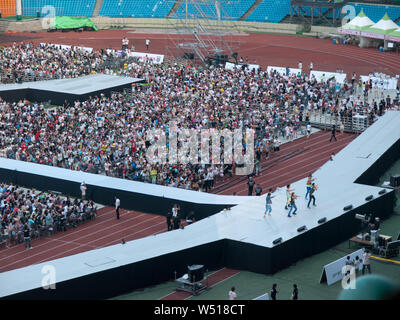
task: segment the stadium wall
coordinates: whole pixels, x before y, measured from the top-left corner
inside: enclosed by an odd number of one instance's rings
[[[236,21],[222,21],[217,24],[217,22],[213,20],[209,20],[201,23],[207,28],[216,28],[232,32],[255,32],[268,33],[295,34],[303,28],[302,25],[293,24],[256,22]],[[134,18],[119,18],[97,17],[92,17],[91,19],[98,28],[100,30],[114,28],[116,27],[128,29],[163,29],[165,30],[178,28],[183,25],[182,20],[174,19],[156,19]],[[42,24],[42,18],[29,21],[22,21],[18,22],[10,21],[5,31],[30,32],[35,32],[46,31]],[[337,33],[337,28],[321,27],[313,27],[310,33],[305,35],[316,36],[321,33]]]

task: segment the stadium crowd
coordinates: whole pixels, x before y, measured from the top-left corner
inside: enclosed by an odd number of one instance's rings
[[[49,193],[41,192],[34,189],[25,189],[12,184],[1,183],[0,188],[0,244],[3,239],[7,247],[13,244],[21,243],[24,239],[24,230],[28,228],[30,237],[39,237],[44,234],[52,234],[58,231],[65,231],[69,227],[77,227],[78,224],[86,220],[90,220],[96,217],[97,208],[93,201],[85,201],[77,199],[73,200],[68,197],[61,196],[51,192]]]
[[[21,101],[15,104],[0,100],[0,151],[2,156],[15,159],[135,180],[202,191],[209,191],[218,177],[232,174],[235,164],[224,164],[222,159],[217,165],[149,163],[144,155],[151,141],[146,138],[146,133],[151,129],[161,129],[166,132],[172,119],[179,131],[186,128],[199,130],[212,128],[219,129],[255,128],[256,161],[260,161],[263,153],[267,158],[269,153],[279,149],[279,134],[289,140],[297,136],[302,124],[307,122],[312,111],[319,110],[337,113],[354,114],[360,106],[356,101],[339,99],[338,89],[334,80],[319,82],[314,78],[310,79],[305,75],[270,73],[261,69],[257,71],[244,68],[229,70],[219,67],[200,67],[189,64],[166,63],[156,64],[129,61],[120,71],[120,75],[146,79],[145,83],[134,86],[131,94],[115,93],[109,98],[102,95],[83,102],[76,102],[72,105],[66,104],[57,108],[46,108],[42,105]],[[10,68],[16,65],[18,70],[24,72],[30,59],[28,70],[38,68],[45,72],[58,73],[62,76],[71,76],[89,72],[102,62],[110,58],[117,59],[116,53],[108,53],[104,50],[88,53],[22,44],[2,50],[2,58],[12,57]],[[362,105],[370,114],[375,114],[374,106]],[[101,72],[110,73],[116,72],[102,64]],[[385,108],[395,107],[388,104]]]
[[[96,52],[92,53],[76,49],[66,50],[56,46],[42,45],[34,45],[31,43],[15,43],[11,46],[0,49],[0,59],[1,83],[16,83],[24,81],[34,81],[44,79],[54,79],[71,78],[89,74],[100,70],[99,66],[103,66],[104,62],[103,56]]]

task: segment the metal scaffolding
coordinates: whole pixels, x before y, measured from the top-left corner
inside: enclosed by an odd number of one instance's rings
[[[344,0],[340,2],[336,2],[332,0],[322,0],[318,1],[312,0],[291,0],[290,13],[290,23],[294,23],[293,22],[294,15],[301,19],[303,23],[310,26],[317,25],[322,23],[327,25],[331,27],[336,27],[340,25],[341,19],[341,12],[342,8],[349,0]],[[332,15],[332,18],[328,19],[328,15]]]
[[[240,0],[166,0],[171,2],[171,6],[165,6],[173,8],[166,14],[168,23],[166,32],[168,39],[167,49],[171,56],[178,58],[184,58],[204,63],[221,62],[229,59],[237,53],[241,43],[233,38],[239,33],[236,22],[240,17],[235,15],[234,10],[240,7]],[[236,15],[240,15],[238,9]]]

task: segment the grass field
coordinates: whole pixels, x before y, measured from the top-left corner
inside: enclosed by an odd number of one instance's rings
[[[293,284],[297,284],[299,291],[299,299],[308,300],[333,300],[337,299],[342,289],[340,281],[330,286],[319,283],[323,266],[350,253],[359,248],[353,247],[349,248],[348,241],[346,241],[326,251],[300,261],[286,269],[272,275],[266,275],[243,271],[224,281],[197,296],[192,296],[188,300],[228,300],[228,292],[232,286],[235,286],[238,297],[238,300],[251,300],[267,292],[271,289],[273,283],[277,283],[280,290],[278,295],[278,299],[285,300],[290,299]],[[132,300],[157,300],[173,292],[176,286],[172,281],[155,286],[133,292],[113,299]],[[375,260],[371,260],[371,267],[372,273],[384,276],[399,284],[400,286],[400,264],[393,263]],[[394,214],[388,219],[381,223],[381,233],[387,235],[391,235],[395,241],[400,231],[400,201],[398,199]],[[397,161],[382,177],[379,183],[389,180],[391,174],[400,173],[400,161]],[[400,258],[397,257],[392,259],[400,262]]]

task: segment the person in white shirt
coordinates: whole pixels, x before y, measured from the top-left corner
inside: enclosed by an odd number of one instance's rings
[[[86,182],[82,182],[80,188],[81,190],[82,200],[85,200],[86,198],[86,193],[87,187],[85,183]]]
[[[236,300],[237,296],[236,292],[235,291],[235,287],[232,287],[228,294],[229,298],[229,300]]]
[[[362,275],[364,275],[365,271],[365,269],[368,269],[368,272],[371,273],[370,263],[370,259],[371,255],[369,251],[367,250],[365,250],[363,254],[363,258],[362,265],[363,263],[362,270]]]
[[[313,64],[314,63],[310,62],[310,73],[313,69]]]
[[[115,196],[115,207],[116,211],[117,219],[120,219],[119,211],[120,205],[120,199]]]
[[[145,40],[146,50],[150,50],[149,49],[150,40],[148,39]]]

